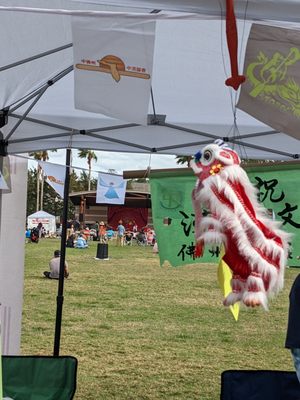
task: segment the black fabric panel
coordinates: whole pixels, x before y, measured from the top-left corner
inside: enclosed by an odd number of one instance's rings
[[[300,385],[295,372],[285,371],[257,370],[259,371],[243,370],[229,370],[223,372],[221,376],[221,400],[300,400]]]

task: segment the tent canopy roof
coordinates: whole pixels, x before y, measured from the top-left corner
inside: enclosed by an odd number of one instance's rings
[[[28,216],[27,218],[54,218],[55,220],[55,216],[50,214],[46,212],[41,210],[42,211],[38,211]]]
[[[70,147],[121,152],[133,152],[190,155],[195,153],[204,145],[218,138],[224,138],[238,151],[242,158],[279,159],[297,159],[300,153],[300,131],[293,137],[274,130],[234,107],[237,100],[236,93],[226,87],[224,81],[229,75],[230,68],[223,21],[225,1],[209,0],[204,1],[190,0],[183,2],[177,0],[161,1],[127,0],[104,1],[90,0],[86,1],[66,0],[14,0],[13,6],[42,8],[45,13],[1,10],[1,6],[12,6],[12,1],[0,0],[0,33],[9,39],[0,43],[1,58],[0,71],[0,109],[4,110],[0,118],[0,123],[3,140],[0,132],[0,154],[11,154]],[[73,66],[71,19],[70,13],[77,10],[148,12],[151,9],[186,12],[196,12],[201,19],[164,19],[157,21],[152,88],[154,102],[150,101],[148,126],[139,126],[132,123],[74,109],[73,80],[72,72]],[[236,0],[236,15],[242,18],[246,15],[247,21],[239,21],[240,57],[242,61],[248,35],[253,20],[279,19],[281,25],[300,29],[299,2],[290,0],[272,1]],[[101,20],[101,13],[96,16]]]

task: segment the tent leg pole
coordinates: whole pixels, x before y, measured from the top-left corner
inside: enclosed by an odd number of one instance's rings
[[[54,347],[53,356],[58,357],[59,355],[61,333],[62,313],[64,297],[63,295],[64,289],[64,270],[66,250],[66,236],[67,230],[68,208],[69,187],[70,183],[70,170],[71,150],[67,148],[66,153],[66,171],[64,187],[64,197],[62,222],[61,243],[60,271],[59,276],[57,298],[56,318],[55,327]]]

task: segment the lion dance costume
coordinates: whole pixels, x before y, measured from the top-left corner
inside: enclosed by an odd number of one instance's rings
[[[268,310],[268,298],[278,293],[283,287],[284,273],[288,251],[288,234],[280,229],[279,224],[268,217],[267,212],[257,201],[257,191],[250,181],[246,173],[240,166],[240,160],[238,154],[233,150],[216,140],[216,143],[208,145],[191,160],[191,166],[198,179],[192,194],[193,203],[195,211],[195,226],[196,246],[195,255],[201,258],[205,245],[223,245],[225,250],[223,259],[233,272],[231,283],[232,291],[224,300],[224,305],[228,306],[240,301],[247,306],[255,307],[261,305]],[[202,206],[209,214],[202,217]]]

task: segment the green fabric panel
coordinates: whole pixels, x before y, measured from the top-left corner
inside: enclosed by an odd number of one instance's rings
[[[214,263],[218,262],[219,251],[213,251],[206,247],[204,256],[195,260],[193,256],[195,242],[194,235],[194,212],[191,200],[191,194],[192,190],[195,185],[195,178],[192,174],[186,175],[175,175],[171,176],[164,173],[162,176],[156,175],[154,179],[152,175],[150,180],[152,207],[152,215],[159,251],[159,255],[161,264],[168,260],[173,267],[188,264],[208,262]],[[170,219],[170,225],[163,224],[166,218]]]
[[[219,259],[220,249],[206,249],[203,258],[193,259],[193,248],[195,244],[194,235],[194,212],[191,199],[191,194],[196,182],[196,178],[191,171],[180,171],[173,172],[164,172],[151,175],[150,183],[151,187],[152,211],[153,221],[157,239],[161,264],[168,260],[173,267],[187,264],[208,262],[217,263]],[[282,223],[282,229],[292,234],[291,243],[291,251],[289,256],[288,265],[300,267],[300,242],[300,187],[299,183],[300,173],[300,164],[276,166],[271,164],[267,166],[256,166],[246,169],[249,178],[254,185],[258,185],[260,199],[266,208],[274,211],[275,219]],[[163,224],[167,217],[171,219],[170,225]]]
[[[295,167],[280,169],[271,166],[268,168],[253,168],[247,171],[249,178],[254,185],[258,187],[259,191],[259,199],[264,205],[268,209],[273,211],[276,220],[282,223],[282,229],[292,234],[291,242],[291,251],[289,256],[288,265],[300,267],[300,260],[296,258],[300,256],[300,173],[300,169]]]
[[[73,398],[76,388],[77,360],[73,357],[57,357],[23,356],[2,356],[3,380],[3,395],[11,398],[14,400],[68,400]]]

